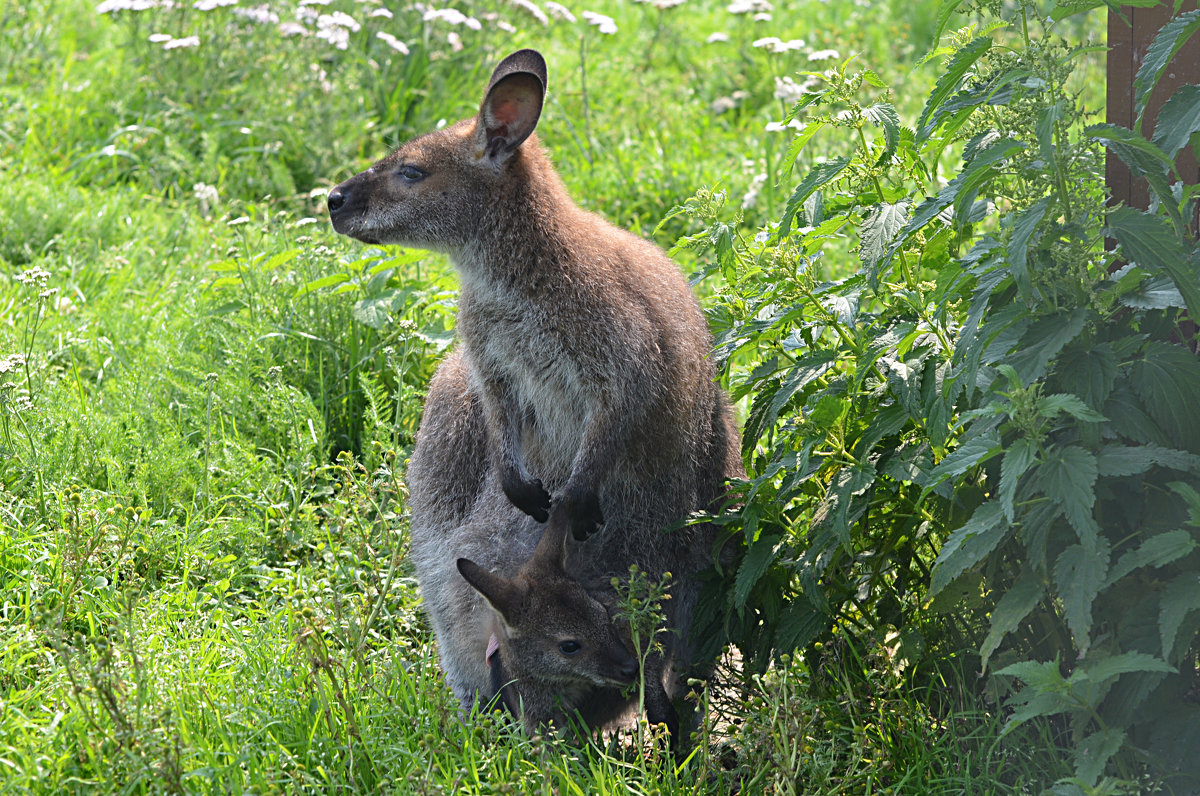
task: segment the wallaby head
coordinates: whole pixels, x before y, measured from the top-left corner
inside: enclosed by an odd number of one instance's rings
[[[540,117],[547,84],[546,63],[538,52],[526,49],[509,55],[495,68],[477,116],[414,139],[363,172],[336,186],[327,197],[331,220],[336,231],[371,244],[392,243],[453,253],[468,244],[483,212],[496,201],[496,191],[509,179],[514,154],[533,132]]]
[[[567,574],[564,567],[568,527],[562,510],[555,510],[533,554],[512,579],[498,575],[465,558],[457,559],[457,568],[467,582],[487,600],[498,616],[493,648],[497,648],[505,671],[516,680],[517,691],[526,697],[522,682],[539,689],[549,684],[567,705],[580,690],[592,687],[623,687],[633,683],[639,671],[638,660],[627,648],[604,605],[591,596],[578,581]]]

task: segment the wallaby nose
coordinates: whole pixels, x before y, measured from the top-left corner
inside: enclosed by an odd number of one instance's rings
[[[620,670],[620,674],[623,679],[631,681],[635,679],[639,670],[638,662],[635,659],[630,662],[625,664]]]
[[[327,200],[328,208],[331,214],[337,212],[346,203],[346,194],[339,189],[334,189],[328,196]]]

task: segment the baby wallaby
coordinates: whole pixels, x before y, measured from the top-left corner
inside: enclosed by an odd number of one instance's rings
[[[637,554],[657,545],[662,530],[696,510],[708,508],[722,497],[725,477],[741,473],[735,432],[709,356],[711,340],[700,308],[675,264],[657,247],[576,206],[533,133],[542,111],[547,82],[545,61],[537,51],[521,49],[496,67],[476,116],[415,139],[331,191],[327,201],[335,230],[370,243],[394,243],[448,252],[462,282],[456,330],[486,422],[487,454],[510,501],[530,516],[545,522],[553,497],[564,506],[572,535],[582,540],[603,523],[616,535],[615,543]]]

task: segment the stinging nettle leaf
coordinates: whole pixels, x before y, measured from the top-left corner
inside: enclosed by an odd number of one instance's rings
[[[1166,588],[1161,596],[1159,623],[1163,655],[1164,659],[1171,660],[1179,640],[1179,631],[1188,615],[1200,609],[1200,574],[1189,572],[1176,577]]]
[[[1004,519],[999,501],[992,500],[981,504],[967,522],[951,534],[940,551],[931,576],[929,596],[933,597],[962,573],[980,562],[1010,535],[1012,528]]]
[[[1066,620],[1080,653],[1085,654],[1090,646],[1090,636],[1093,620],[1092,611],[1094,600],[1105,580],[1109,564],[1109,543],[1102,537],[1098,537],[1092,550],[1081,544],[1071,545],[1059,555],[1053,570],[1055,587],[1062,602]]]
[[[1188,142],[1193,134],[1200,130],[1200,85],[1186,85],[1178,89],[1167,101],[1156,118],[1153,142],[1162,149],[1168,157],[1173,158]]]
[[[964,77],[977,60],[989,50],[993,44],[991,37],[980,37],[969,42],[957,51],[946,66],[944,71],[936,82],[918,121],[918,141],[924,141],[932,131],[932,126],[927,127],[927,123],[945,100],[960,86]]]
[[[1187,41],[1200,27],[1200,8],[1177,16],[1161,28],[1148,48],[1134,81],[1134,86],[1136,101],[1135,106],[1139,124],[1151,92],[1170,62]]]
[[[1041,600],[1047,590],[1044,581],[1032,568],[1025,570],[1000,599],[991,613],[991,626],[980,650],[982,671],[986,672],[991,654],[997,649],[1005,635],[1017,629],[1020,624],[1033,610]]]
[[[1098,473],[1098,469],[1095,455],[1080,446],[1069,445],[1052,449],[1038,469],[1039,481],[1047,497],[1061,505],[1067,518],[1085,544],[1091,542],[1096,532],[1096,527],[1092,512],[1096,497],[1094,489]]]
[[[1144,567],[1161,567],[1191,553],[1198,546],[1191,533],[1181,528],[1171,531],[1161,533],[1147,539],[1136,549],[1124,554],[1110,572],[1102,588],[1106,589],[1134,570]]]
[[[1008,255],[1008,262],[1021,293],[1028,298],[1032,298],[1032,287],[1027,268],[1027,250],[1033,235],[1045,214],[1051,198],[1047,196],[1040,199],[1032,205],[1012,216],[1011,233],[1007,249]]]
[[[911,203],[906,198],[896,203],[883,203],[872,208],[862,225],[860,233],[860,256],[864,265],[873,268],[883,257],[887,245],[903,226]]]
[[[878,103],[864,109],[863,113],[866,118],[879,126],[883,129],[885,138],[885,147],[875,165],[882,165],[892,158],[896,151],[900,133],[900,119],[893,105],[886,103]]]
[[[1092,734],[1080,740],[1073,754],[1076,776],[1089,788],[1094,788],[1110,759],[1126,742],[1126,732],[1120,729],[1108,728]]]
[[[1114,211],[1108,215],[1108,233],[1121,244],[1122,252],[1129,260],[1152,272],[1167,273],[1183,296],[1192,317],[1200,317],[1200,278],[1195,267],[1190,263],[1182,244],[1163,218],[1131,208],[1126,207]]]
[[[1026,438],[1022,438],[1017,440],[1005,451],[1001,466],[1001,474],[999,496],[1006,520],[1010,523],[1014,521],[1014,501],[1015,493],[1021,477],[1030,467],[1034,463],[1036,455],[1036,444]]]
[[[773,238],[776,244],[790,235],[791,226],[796,214],[802,206],[805,200],[815,191],[832,180],[849,165],[850,159],[846,157],[839,157],[814,166],[794,191],[788,201],[777,232]]]

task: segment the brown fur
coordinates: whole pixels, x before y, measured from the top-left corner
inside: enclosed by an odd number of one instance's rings
[[[694,511],[714,508],[724,495],[724,480],[742,474],[736,430],[709,357],[711,342],[702,313],[677,268],[657,247],[581,209],[571,199],[534,134],[547,84],[542,56],[526,49],[508,57],[496,68],[477,116],[412,141],[330,192],[331,219],[338,231],[371,243],[397,243],[448,252],[461,276],[457,349],[434,377],[409,475],[414,556],[451,685],[466,705],[487,688],[480,668],[491,620],[484,604],[453,570],[456,558],[468,558],[509,578],[530,558],[552,505],[569,532],[565,570],[604,604],[613,604],[607,581],[635,564],[655,577],[673,571],[676,584],[667,607],[667,625],[677,631],[650,673],[672,697],[680,691],[675,667],[691,664],[687,634],[697,589],[693,576],[711,563],[716,531],[706,524],[663,532]]]

